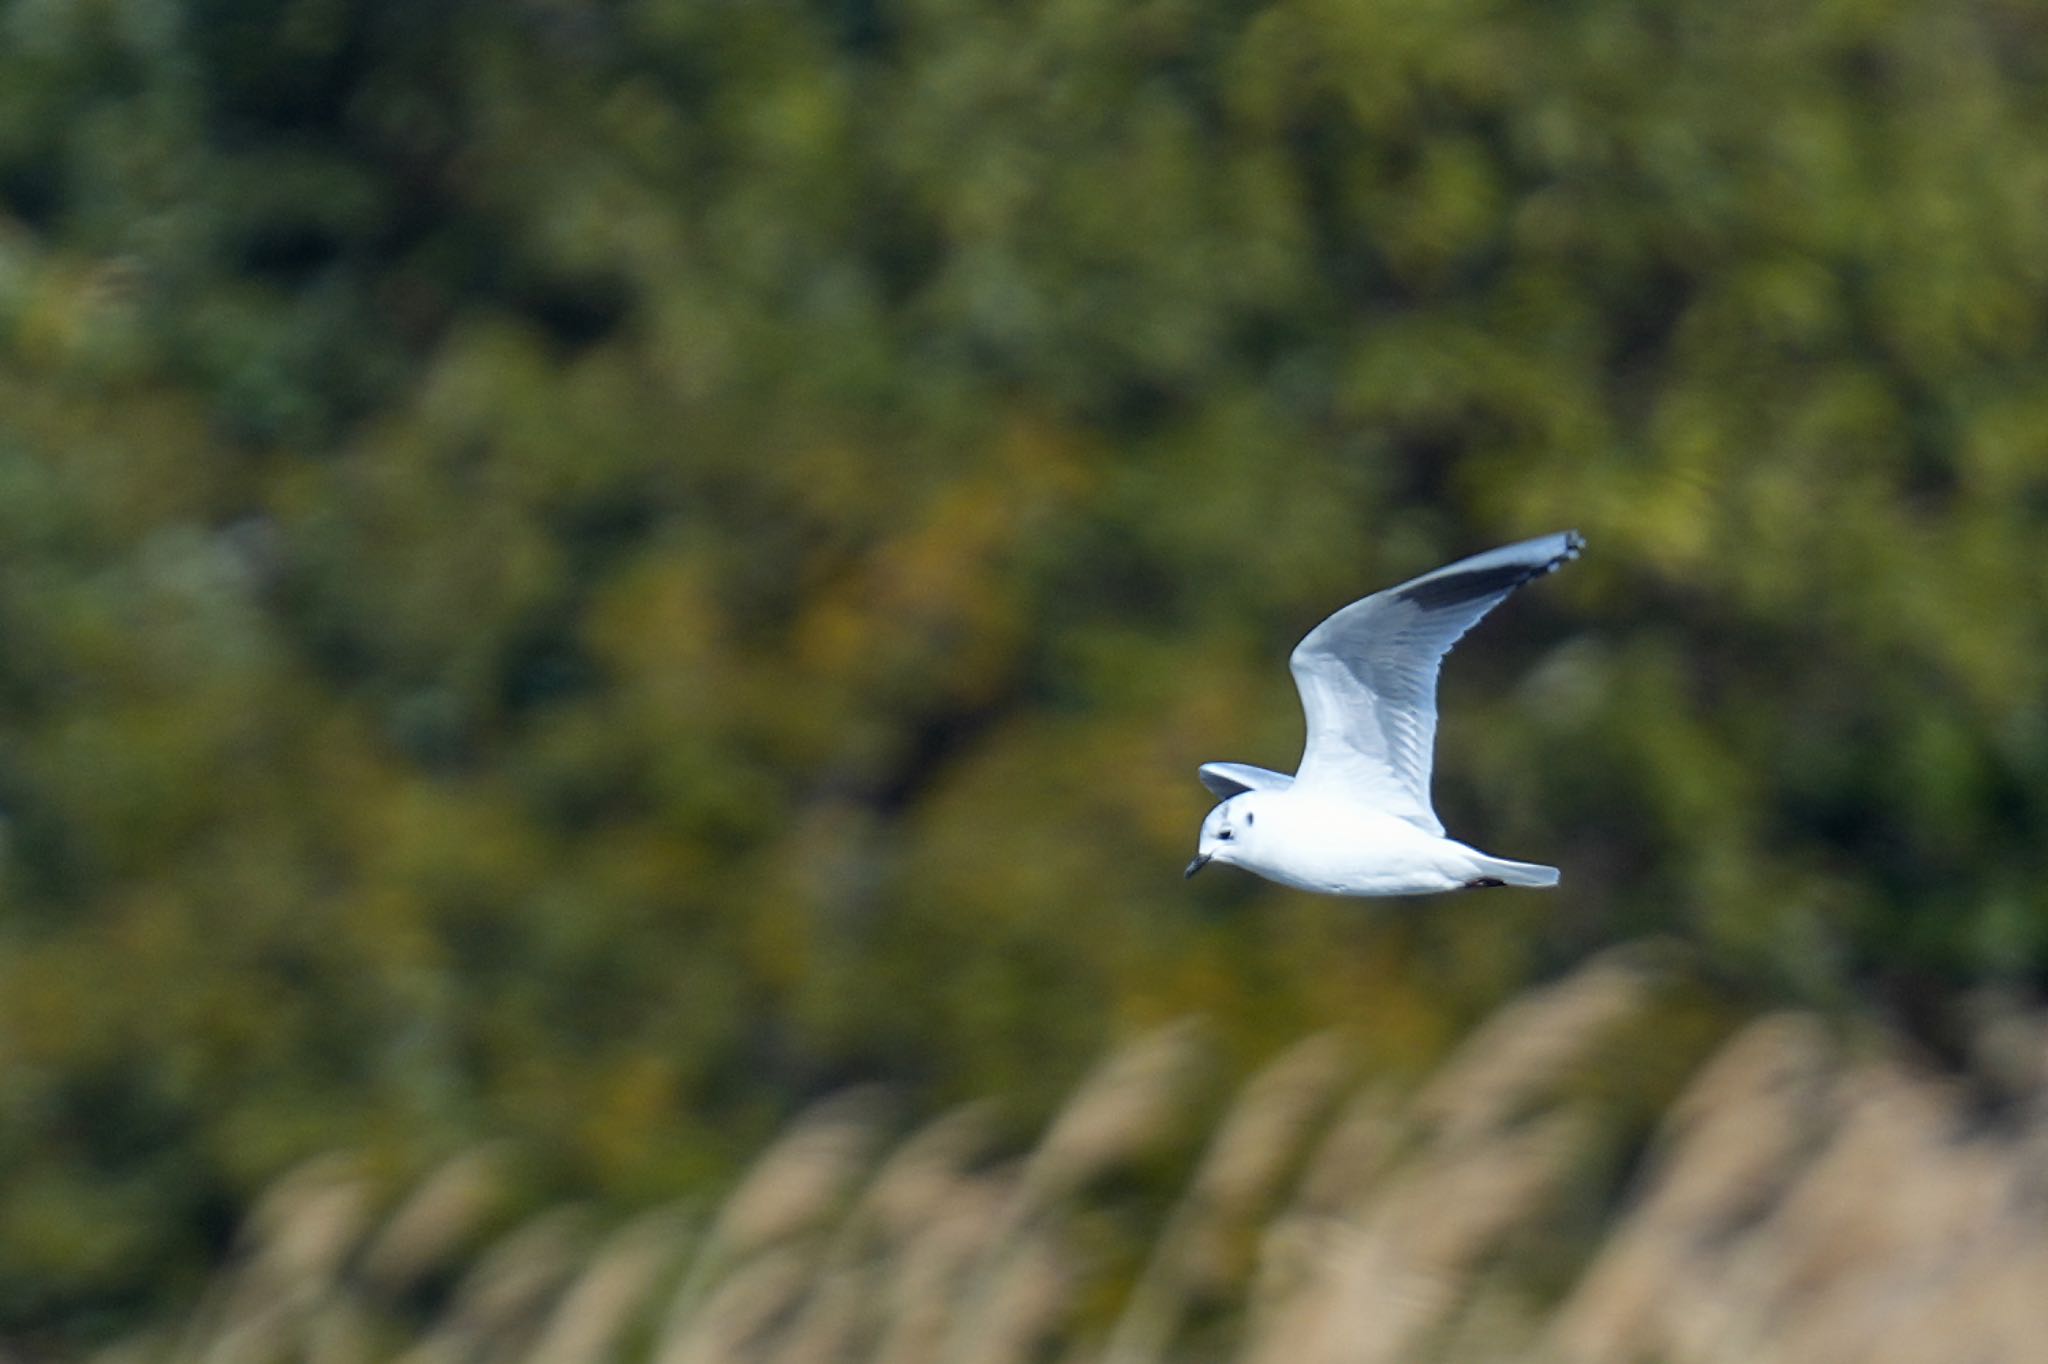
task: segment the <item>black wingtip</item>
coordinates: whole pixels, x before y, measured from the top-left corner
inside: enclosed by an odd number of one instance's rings
[[[1398,598],[1430,611],[1508,593],[1578,557],[1586,541],[1576,529],[1563,532],[1563,548],[1546,559],[1493,564],[1456,571],[1457,567],[1419,580],[1399,592]],[[1501,552],[1533,549],[1533,541]],[[1485,560],[1495,555],[1474,556]]]

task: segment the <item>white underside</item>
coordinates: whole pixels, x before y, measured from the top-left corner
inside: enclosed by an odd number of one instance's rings
[[[1498,879],[1520,884],[1542,884],[1541,873],[1554,882],[1554,870],[1496,859],[1455,840],[1430,833],[1406,819],[1347,800],[1297,788],[1260,793],[1257,823],[1214,851],[1216,859],[1286,885],[1317,893],[1353,896],[1393,896],[1440,893]]]

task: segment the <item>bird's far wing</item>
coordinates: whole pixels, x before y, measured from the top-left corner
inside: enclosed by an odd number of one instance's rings
[[[1227,762],[1212,762],[1201,765],[1198,774],[1203,785],[1220,799],[1228,799],[1247,790],[1272,790],[1283,789],[1293,784],[1293,776],[1252,765]]]
[[[1443,654],[1470,628],[1518,587],[1577,557],[1585,542],[1575,530],[1521,542],[1464,559],[1340,609],[1310,632],[1293,651],[1289,662],[1307,715],[1307,740],[1296,783],[1336,788],[1439,835],[1444,831],[1434,812],[1430,795],[1438,671]]]

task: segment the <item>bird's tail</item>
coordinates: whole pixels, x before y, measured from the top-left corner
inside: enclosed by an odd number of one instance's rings
[[[1481,855],[1475,859],[1478,865],[1482,884],[1486,883],[1525,887],[1550,887],[1559,883],[1560,873],[1557,868],[1545,865],[1521,862]]]

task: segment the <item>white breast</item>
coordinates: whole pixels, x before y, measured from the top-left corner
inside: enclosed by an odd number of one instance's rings
[[[1356,804],[1291,790],[1264,795],[1256,837],[1237,850],[1234,860],[1245,868],[1279,882],[1314,892],[1344,895],[1398,895],[1435,893],[1463,886],[1475,876],[1472,850],[1457,842],[1432,835],[1407,820]]]

